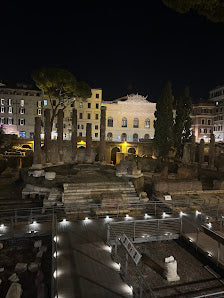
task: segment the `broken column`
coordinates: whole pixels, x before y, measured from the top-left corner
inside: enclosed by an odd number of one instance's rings
[[[91,161],[91,154],[92,138],[92,125],[91,123],[87,123],[86,128],[86,161],[89,162]]]
[[[214,168],[215,160],[215,138],[214,134],[211,134],[209,148],[209,168],[212,169]]]
[[[100,139],[99,156],[99,161],[101,162],[105,161],[105,153],[106,143],[105,139],[106,129],[106,107],[102,106],[101,105],[101,110],[100,127]]]
[[[41,118],[39,117],[35,117],[35,123],[34,140],[34,147],[33,162],[32,169],[37,169],[37,170],[42,168],[41,157],[41,122]]]
[[[72,129],[71,144],[72,148],[71,151],[72,149],[71,157],[73,162],[75,162],[77,158],[77,110],[74,108],[73,107],[72,114]]]
[[[59,162],[63,162],[63,110],[61,109],[59,109],[57,116],[57,141],[58,149],[58,153],[59,159],[58,157]]]
[[[50,163],[51,159],[50,145],[51,139],[51,130],[50,113],[50,109],[46,109],[44,112],[44,143],[46,158],[46,163]]]
[[[177,261],[173,258],[175,257],[171,256],[167,258],[165,258],[165,275],[168,282],[170,282],[179,281],[180,279],[179,275],[177,273]]]
[[[182,162],[185,164],[189,164],[190,162],[190,147],[188,143],[185,143],[184,146],[183,153]]]
[[[194,163],[195,161],[195,137],[194,132],[191,137],[191,142],[190,155],[191,163]]]
[[[202,139],[200,140],[199,151],[199,163],[201,166],[204,162],[204,139]]]

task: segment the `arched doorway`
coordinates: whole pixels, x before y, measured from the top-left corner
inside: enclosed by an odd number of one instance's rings
[[[136,149],[133,147],[132,147],[128,149],[128,153],[135,154],[136,154]]]
[[[120,150],[118,147],[114,147],[111,151],[111,162],[112,160],[113,164],[116,164],[116,153],[121,151]]]

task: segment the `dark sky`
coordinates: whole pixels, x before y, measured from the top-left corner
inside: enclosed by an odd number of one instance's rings
[[[0,79],[6,79],[21,82],[30,80],[30,75],[33,69],[44,66],[65,68],[72,72],[80,80],[84,80],[92,87],[98,87],[103,89],[103,96],[105,100],[119,97],[130,93],[137,92],[144,95],[149,95],[149,99],[156,101],[160,95],[162,86],[169,79],[173,86],[174,95],[178,95],[185,85],[189,85],[194,101],[201,97],[207,98],[209,90],[220,84],[224,84],[224,24],[215,24],[196,14],[181,15],[164,6],[160,0],[111,1],[75,0],[70,4],[66,1],[62,1],[58,4],[47,4],[47,0],[43,5],[41,1],[30,1],[25,3],[21,1],[2,1],[1,6],[0,29]]]

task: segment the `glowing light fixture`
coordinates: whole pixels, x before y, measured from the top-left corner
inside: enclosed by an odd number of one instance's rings
[[[212,225],[210,221],[208,224],[207,224],[209,229],[213,228],[212,227]]]

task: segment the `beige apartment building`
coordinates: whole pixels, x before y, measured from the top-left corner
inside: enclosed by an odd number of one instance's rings
[[[156,109],[156,103],[149,102],[145,97],[138,94],[134,94],[110,101],[103,101],[101,104],[107,108],[106,113],[106,141],[129,142],[137,142],[141,139],[150,139],[154,138],[154,125],[153,125],[155,118],[154,113]]]
[[[63,138],[69,140],[71,139],[71,133],[72,119],[71,117],[72,113],[72,109],[75,107],[77,110],[77,119],[78,137],[86,137],[86,124],[91,122],[92,126],[92,139],[96,141],[100,141],[100,117],[101,111],[102,93],[102,89],[91,89],[92,95],[91,97],[85,100],[81,99],[77,99],[64,109],[64,134]],[[57,117],[53,123],[52,134],[52,139],[57,138]],[[51,105],[45,96],[44,103],[44,108],[50,108],[51,110]],[[56,100],[53,100],[53,106],[57,104]]]

